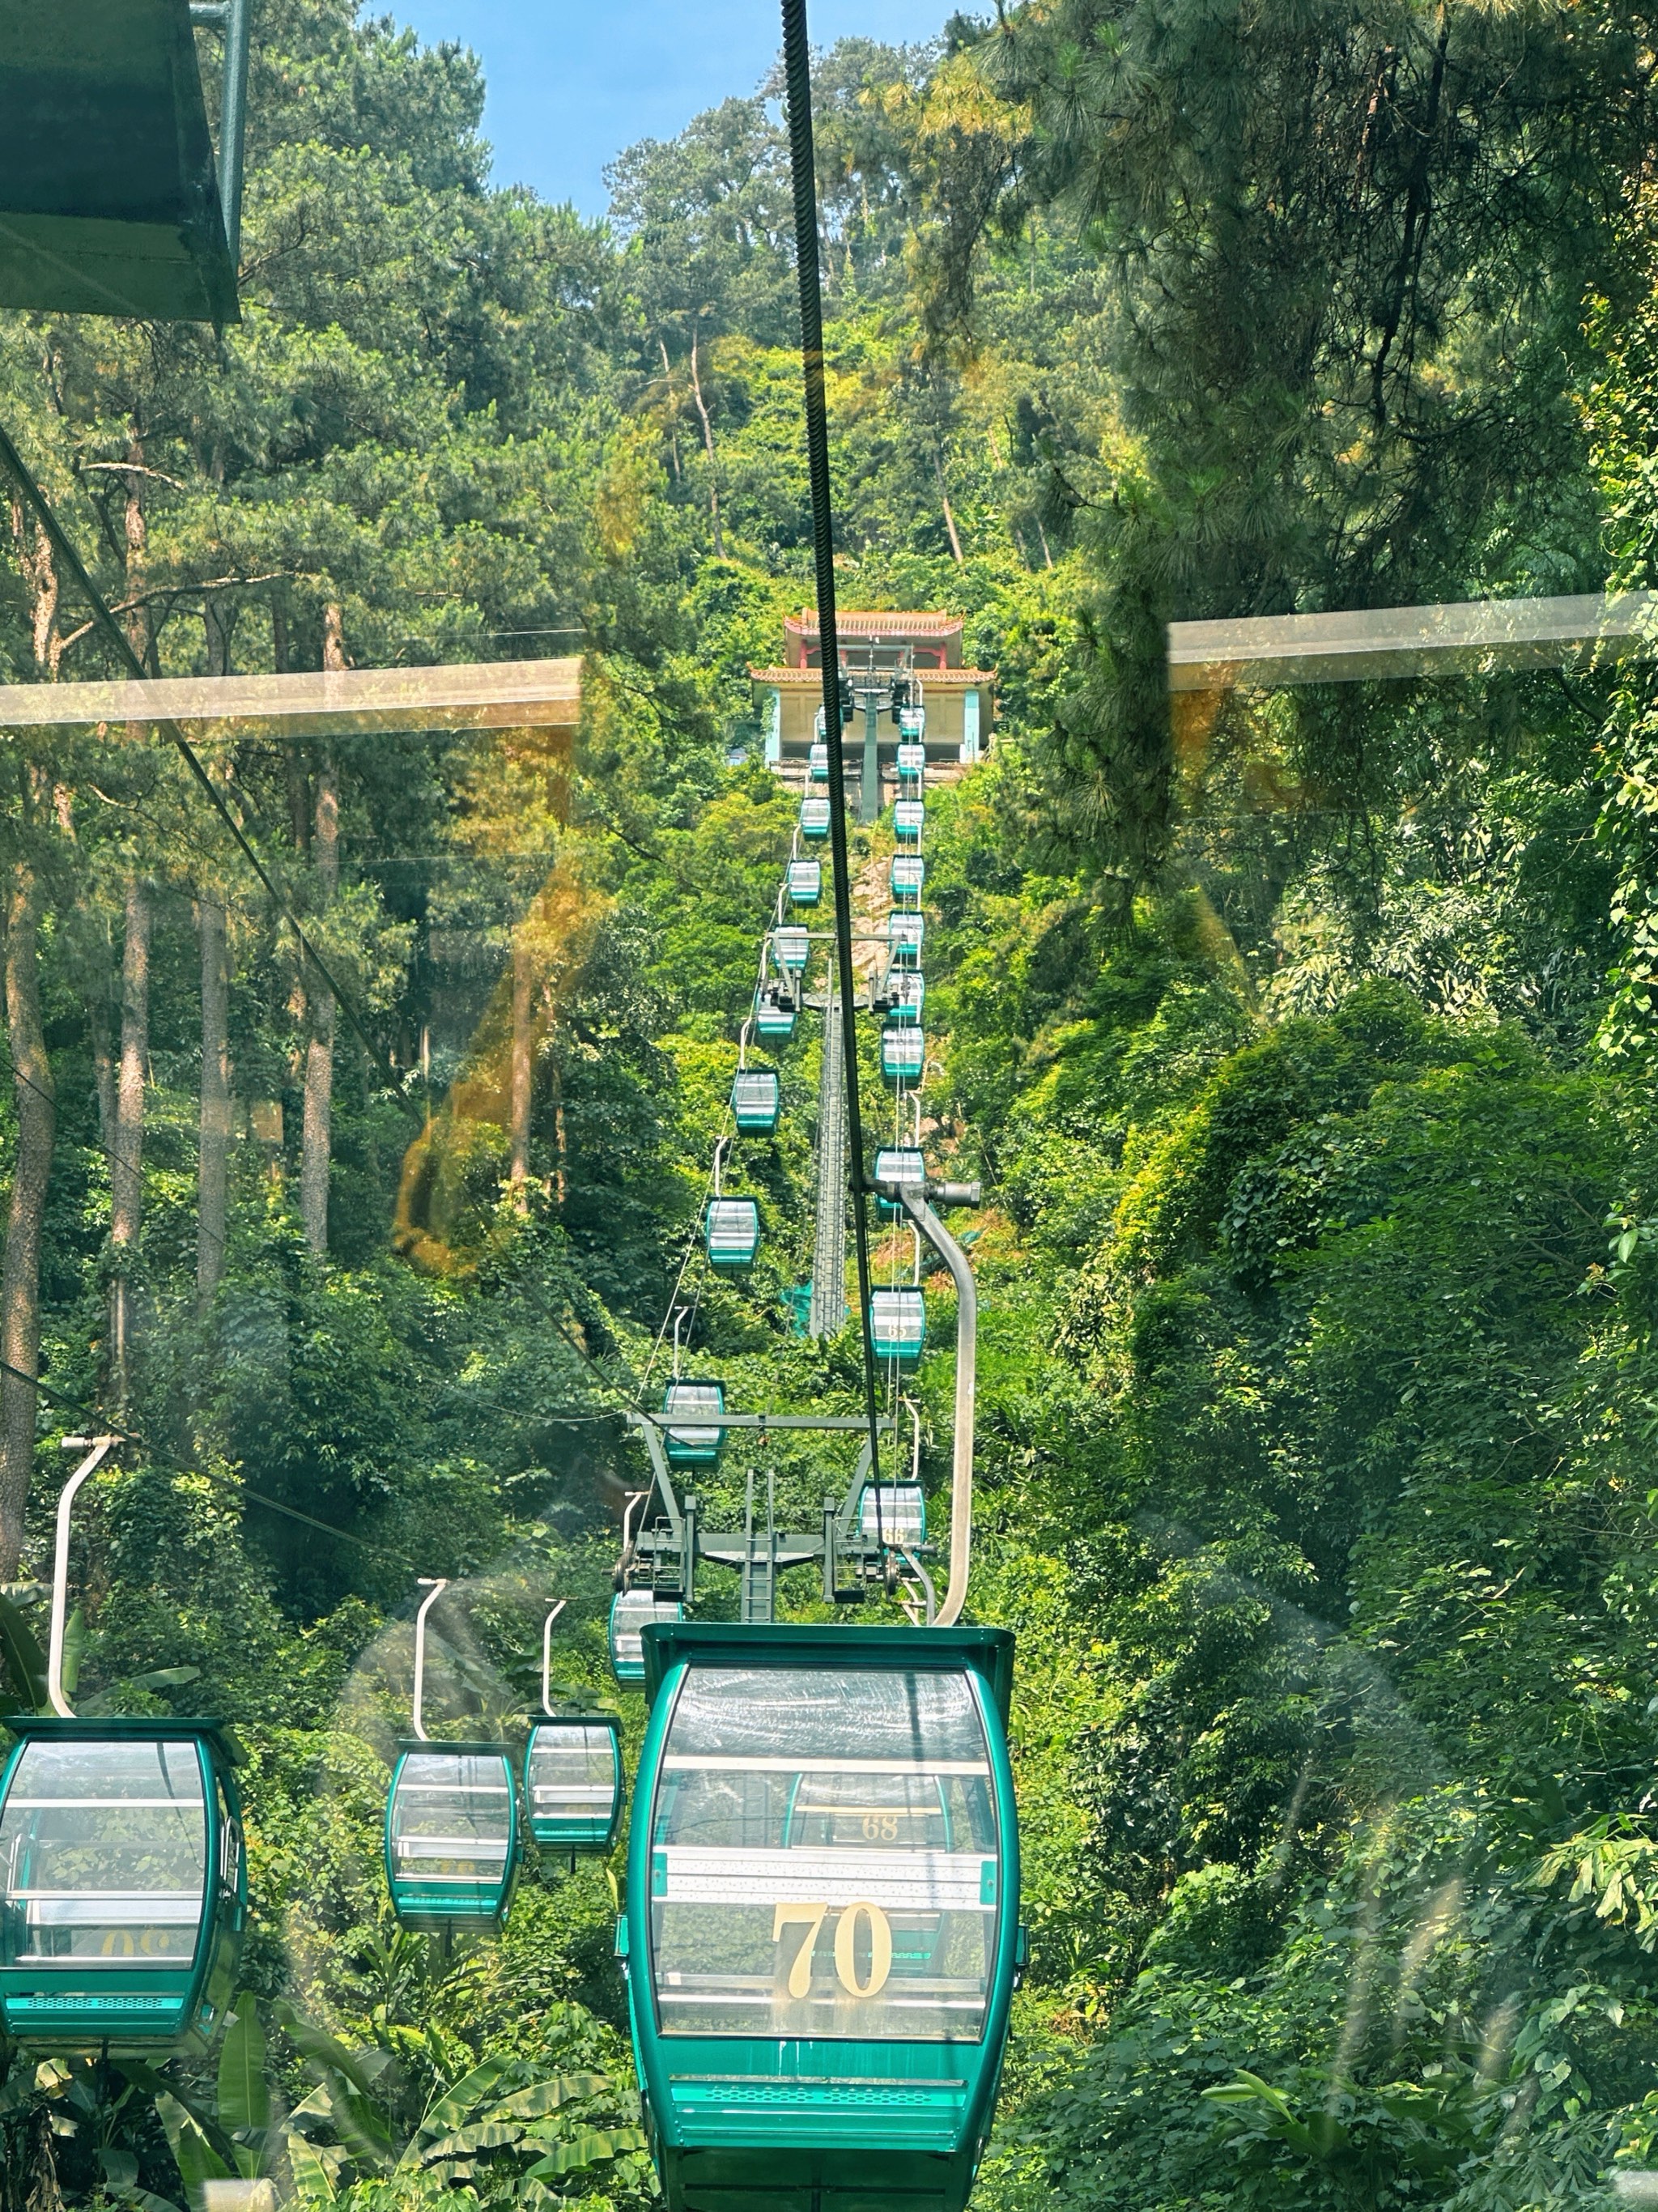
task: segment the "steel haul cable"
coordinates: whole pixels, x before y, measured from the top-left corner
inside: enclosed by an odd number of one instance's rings
[[[805,428],[813,526],[820,656],[830,797],[829,824],[835,908],[835,931],[865,1400],[871,1458],[870,1478],[879,1500],[878,1417],[872,1328],[865,1165],[860,1103],[841,708],[832,515],[826,413],[810,58],[805,0],[782,0],[785,70],[800,310]]]

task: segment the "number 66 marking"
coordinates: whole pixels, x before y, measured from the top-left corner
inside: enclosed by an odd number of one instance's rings
[[[863,2000],[878,1994],[889,1979],[893,1955],[890,1925],[884,1910],[869,1899],[854,1899],[841,1909],[835,1929],[834,1952],[837,1976],[847,1994]],[[803,1924],[807,1929],[793,1960],[786,1984],[789,1996],[800,2000],[810,1996],[813,1959],[817,1939],[830,1909],[827,1902],[778,1902],[774,1906],[774,1942],[780,1942],[785,1928]],[[860,1985],[857,1977],[856,1950],[859,1915],[867,1916],[870,1947],[869,1980]]]

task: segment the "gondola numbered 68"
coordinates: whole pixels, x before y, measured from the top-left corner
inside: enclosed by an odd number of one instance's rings
[[[670,2212],[860,2212],[879,2197],[918,2212],[962,2212],[990,2128],[1020,1949],[1017,1823],[1005,1740],[1013,1638],[1001,1629],[859,1630],[700,1624],[647,1626],[643,1641],[652,1708],[631,1823],[625,1916],[618,1930],[653,2149]]]

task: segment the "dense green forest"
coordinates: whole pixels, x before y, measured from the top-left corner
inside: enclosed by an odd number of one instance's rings
[[[986,1195],[966,1224],[981,1291],[978,1547],[969,1616],[1018,1632],[1014,1736],[1032,1940],[982,2208],[1498,2211],[1653,2202],[1658,2156],[1658,690],[1645,664],[1168,701],[1167,620],[1658,585],[1658,21],[1641,0],[1028,0],[904,50],[847,40],[818,57],[816,94],[841,604],[952,610],[1001,690],[991,757],[928,807],[929,1146]],[[333,0],[264,0],[257,13],[240,325],[224,331],[0,315],[0,409],[149,665],[177,675],[581,654],[580,734],[215,741],[209,772],[351,1000],[336,1004],[176,757],[144,729],[0,732],[5,1069],[0,1072],[0,1583],[41,1637],[64,1439],[110,1424],[129,1442],[82,1496],[70,1661],[82,1710],[221,1716],[243,1743],[254,1918],[222,2054],[165,2069],[0,2057],[0,2209],[206,2207],[205,2183],[237,2173],[302,2205],[650,2203],[613,1940],[614,1867],[525,1880],[499,1942],[446,1950],[393,1922],[378,1844],[391,1742],[406,1725],[416,1577],[452,1576],[429,1694],[454,1728],[523,1729],[555,1596],[559,1674],[600,1696],[621,1503],[643,1465],[618,1413],[653,1391],[794,809],[766,767],[748,676],[812,591],[786,134],[774,82],[618,155],[604,222],[490,185],[477,64]],[[814,1050],[788,1055],[782,1133],[744,1158],[767,1235],[752,1280],[694,1285],[689,1359],[750,1406],[855,1409],[857,1341],[800,1339],[786,1294],[810,1274]],[[0,680],[52,683],[110,672],[71,581],[16,501],[0,568]],[[945,1512],[952,1361],[923,1364],[926,1481]]]

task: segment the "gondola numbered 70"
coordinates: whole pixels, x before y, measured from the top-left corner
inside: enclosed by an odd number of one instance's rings
[[[1017,1835],[1005,1735],[1014,1640],[1000,1629],[909,1630],[687,1625],[647,1626],[643,1636],[652,1715],[641,1759],[629,1858],[626,1914],[619,1932],[653,2149],[670,2212],[865,2212],[877,2200],[915,2212],[962,2212],[989,2130],[1019,1957]]]

